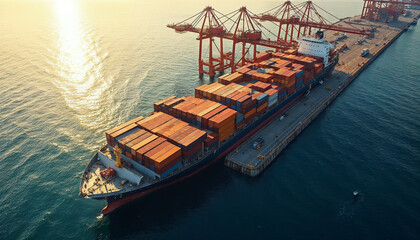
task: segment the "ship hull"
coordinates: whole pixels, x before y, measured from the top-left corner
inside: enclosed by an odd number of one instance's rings
[[[338,56],[335,61],[325,68],[321,74],[310,84],[305,85],[284,101],[270,110],[257,120],[244,129],[239,132],[213,152],[198,162],[187,168],[169,177],[148,186],[144,187],[128,192],[105,197],[108,204],[102,211],[103,215],[109,214],[121,206],[134,200],[142,198],[145,196],[186,179],[198,173],[222,159],[228,154],[272,120],[300,98],[309,89],[317,85],[319,81],[330,75],[338,61]],[[104,199],[103,197],[96,199]]]

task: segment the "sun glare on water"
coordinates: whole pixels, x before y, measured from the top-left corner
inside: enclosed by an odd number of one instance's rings
[[[55,65],[53,70],[57,77],[54,83],[56,87],[60,89],[67,106],[74,110],[82,125],[95,128],[101,125],[105,121],[102,106],[106,100],[105,91],[110,87],[110,81],[103,76],[102,61],[104,59],[99,56],[101,50],[98,45],[94,40],[94,34],[92,28],[89,24],[83,22],[80,13],[80,1],[70,0],[57,0],[53,2],[54,6],[54,13],[56,17],[57,49],[57,53]]]

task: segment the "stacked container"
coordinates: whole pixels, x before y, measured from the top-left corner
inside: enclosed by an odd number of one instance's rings
[[[223,105],[210,100],[205,100],[197,98],[191,96],[185,98],[183,102],[173,107],[173,110],[169,114],[176,117],[200,127],[206,128],[206,123],[204,123],[204,116],[216,109],[217,109]]]
[[[316,75],[320,74],[322,71],[324,67],[324,64],[322,63],[315,63],[314,66],[314,70]]]
[[[235,123],[237,112],[231,109],[228,108],[223,111],[209,119],[209,128],[213,131],[219,134],[219,142],[223,141],[234,133],[235,127]]]
[[[275,62],[269,66],[271,67],[269,68],[273,68],[274,70],[278,70],[278,69],[286,67],[290,67],[292,66],[292,62],[278,58],[273,58],[268,61],[270,61]]]
[[[281,102],[286,99],[287,92],[285,87],[282,86],[277,88],[278,92],[278,102]]]
[[[207,129],[209,129],[209,120],[213,117],[220,113],[226,109],[227,109],[227,107],[223,105],[220,106],[204,115],[203,114],[202,121],[202,128]]]
[[[163,177],[171,173],[182,165],[181,156],[181,149],[163,138],[156,135],[144,129],[140,129],[138,123],[144,120],[143,116],[127,122],[130,124],[122,124],[128,126],[122,127],[116,127],[120,129],[115,132],[115,129],[108,131],[106,135],[110,138],[109,144],[114,147],[117,145],[121,149],[123,154],[127,157],[144,165]]]
[[[192,160],[198,156],[201,152],[203,145],[203,143],[206,138],[207,133],[203,131],[191,126],[187,123],[162,112],[158,112],[144,119],[138,123],[141,127],[157,135],[166,139],[171,143],[181,148],[182,150],[182,155],[186,161]]]
[[[276,63],[277,62],[273,61],[273,59],[269,59],[258,63],[258,65],[262,68],[271,68],[272,65]]]
[[[267,50],[257,54],[256,57],[256,61],[259,62],[267,60],[271,58],[272,51]]]
[[[137,161],[147,167],[150,168],[150,161],[146,161],[144,155],[145,157],[145,154],[164,143],[168,141],[167,140],[161,137],[156,138],[156,139],[145,144],[136,150],[136,154],[135,156]]]
[[[249,71],[245,74],[246,76],[247,81],[256,80],[257,80],[268,83],[269,82],[271,82],[273,75],[271,74],[258,72],[257,70],[253,70]]]
[[[265,94],[269,95],[268,96],[268,108],[270,108],[276,104],[277,104],[278,100],[278,90],[274,89],[270,89],[266,91],[265,90]]]
[[[226,74],[218,78],[218,82],[223,84],[226,85],[232,83],[240,83],[243,79],[243,74],[239,72],[235,72],[231,74]]]
[[[235,72],[241,73],[243,76],[244,77],[245,77],[244,74],[245,74],[250,71],[251,71],[251,67],[250,69],[247,65],[236,69]]]
[[[253,89],[260,92],[264,92],[270,89],[271,88],[271,84],[260,82],[255,82],[257,83],[246,85],[248,86],[252,89]]]
[[[170,96],[172,97],[169,97],[160,101],[159,101],[155,103],[154,104],[154,111],[159,112],[157,111],[161,111],[161,106],[166,102],[172,100],[176,98],[175,96]]]
[[[275,72],[275,77],[274,81],[280,84],[287,89],[287,93],[290,94],[294,92],[295,91],[296,75],[296,71],[293,70],[289,68],[281,68]]]
[[[244,115],[242,113],[238,113],[237,118],[236,116],[236,121],[235,123],[236,129],[241,129],[243,127],[244,123]]]
[[[253,98],[257,103],[256,113],[259,115],[263,115],[261,114],[265,113],[268,108],[268,94],[260,92],[256,93],[255,92],[252,96],[252,100]]]
[[[211,151],[217,147],[218,145],[219,140],[218,135],[216,132],[211,132],[213,133],[208,133],[205,141],[204,142],[204,146],[209,150],[207,151]]]
[[[175,96],[171,96],[171,97],[155,103],[154,106],[154,110],[157,111],[168,113],[172,110],[173,107],[179,104],[184,101],[184,98],[176,98]]]
[[[150,133],[143,129],[139,131],[118,141],[118,145],[120,149],[122,149],[124,155],[134,160],[136,160],[135,155],[136,157],[136,150],[142,146],[156,139],[158,137],[153,134]]]
[[[215,83],[208,85],[204,85],[200,87],[196,88],[195,95],[198,98],[204,98],[213,100],[223,104],[230,105],[231,103],[231,97],[233,97],[232,93],[237,92],[246,92],[253,91],[248,89],[241,85],[233,83],[228,85],[224,85],[219,83]]]
[[[163,177],[165,177],[178,168],[182,166],[181,152],[181,148],[178,147],[168,142],[165,142],[144,154],[145,161],[149,168],[155,172]]]
[[[286,54],[288,54],[297,55],[298,51],[297,49],[289,49],[283,52]]]
[[[134,130],[137,127],[136,122],[144,119],[144,117],[140,116],[121,125],[110,130],[106,131],[105,136],[106,134],[107,143],[112,146],[115,146],[115,139],[119,137],[121,138],[122,135],[128,135],[127,133]]]
[[[219,77],[219,83],[206,84],[195,89],[195,97],[190,96],[178,98],[174,96],[169,97],[154,104],[155,113],[146,118],[139,117],[106,132],[107,143],[111,146],[118,145],[124,155],[144,165],[162,176],[166,176],[182,165],[182,159],[189,161],[194,160],[204,149],[213,150],[222,142],[234,134],[235,129],[240,129],[247,123],[253,120],[256,115],[262,115],[271,107],[284,100],[290,94],[301,87],[316,75],[320,74],[324,67],[321,58],[302,56],[297,56],[295,50],[282,53],[263,52],[257,55],[258,64],[249,64],[235,70],[234,74],[227,74]],[[203,131],[189,124],[210,130]],[[248,83],[242,83],[243,79]]]
[[[248,64],[239,68],[235,69],[235,73],[236,72],[243,74],[243,80],[245,81],[249,81],[250,79],[248,75],[246,74],[250,71],[255,70],[260,66],[257,64]]]

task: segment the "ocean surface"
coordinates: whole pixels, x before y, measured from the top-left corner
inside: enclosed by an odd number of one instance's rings
[[[420,44],[420,27],[411,27],[350,85],[333,104],[296,139],[262,175],[250,178],[219,164],[192,179],[132,204],[107,217],[99,217],[105,202],[79,198],[77,194],[81,174],[97,148],[105,141],[104,131],[137,116],[150,114],[155,101],[174,95],[179,96],[192,95],[195,87],[211,81],[207,78],[200,80],[197,73],[198,44],[194,34],[177,34],[165,25],[180,21],[200,11],[209,4],[225,14],[246,4],[256,14],[282,3],[277,1],[172,1],[88,0],[84,1],[60,0],[0,1],[0,239],[420,239]],[[360,15],[362,1],[344,1],[318,1],[320,6],[340,17]],[[355,189],[361,193],[361,198],[354,202],[352,193]]]

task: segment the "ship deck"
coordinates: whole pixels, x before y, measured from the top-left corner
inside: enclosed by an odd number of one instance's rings
[[[354,79],[403,32],[420,12],[417,10],[409,10],[412,12],[411,16],[405,17],[401,16],[396,22],[389,23],[377,22],[372,22],[362,19],[358,16],[342,20],[351,23],[361,28],[365,28],[376,27],[375,36],[367,39],[361,44],[357,44],[359,39],[364,39],[361,35],[347,34],[347,38],[337,42],[337,47],[346,43],[349,48],[340,53],[340,59],[331,76],[325,80],[323,85],[319,85],[311,90],[310,94],[302,97],[291,106],[284,111],[285,116],[282,120],[278,117],[265,126],[226,157],[225,165],[250,176],[255,176],[261,173],[300,132],[340,94]],[[265,139],[265,144],[258,150],[252,148],[253,144],[258,137]],[[334,32],[330,31],[325,31],[325,40],[330,41],[335,40]],[[370,53],[364,57],[360,57],[360,53],[364,48],[368,48]],[[337,22],[338,26],[343,22]]]
[[[118,175],[109,179],[106,179],[100,175],[100,172],[106,169],[106,166],[99,161],[97,161],[90,167],[87,175],[83,185],[81,189],[83,194],[87,196],[91,195],[111,193],[119,191],[123,189],[122,183],[123,179],[121,179]]]
[[[105,151],[95,155],[89,164],[83,175],[80,187],[80,195],[89,198],[97,198],[99,199],[108,196],[126,192],[137,189],[138,188],[150,184],[151,179],[142,174],[132,167],[126,166],[119,169],[115,167],[115,161],[108,150],[107,148]],[[112,168],[117,171],[117,175],[109,178],[102,177],[100,173],[108,167]]]

